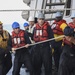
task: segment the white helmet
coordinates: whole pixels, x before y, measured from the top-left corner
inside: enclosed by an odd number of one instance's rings
[[[71,19],[75,18],[75,14],[74,12],[71,16]]]
[[[34,17],[30,16],[28,20],[29,21],[34,21]]]
[[[62,15],[62,13],[60,12],[56,12],[55,17],[61,17]]]

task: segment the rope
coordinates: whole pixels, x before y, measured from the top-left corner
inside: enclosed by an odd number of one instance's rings
[[[9,10],[0,10],[0,12],[9,12],[14,11],[12,12],[17,11],[47,11],[52,10],[53,11],[57,11],[66,10],[64,11],[69,10],[75,10],[75,9],[67,8],[63,8],[65,9],[27,9],[23,10],[25,9],[21,9]]]
[[[60,37],[53,38],[43,41],[31,44],[28,46],[31,46],[39,44],[50,41],[61,38],[65,37],[64,36],[63,34],[62,36],[58,36]],[[25,47],[26,46],[21,46],[23,47],[16,48],[16,50],[20,49]]]

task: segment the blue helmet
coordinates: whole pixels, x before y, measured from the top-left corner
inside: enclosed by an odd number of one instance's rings
[[[14,22],[12,25],[12,28],[16,28],[20,27],[19,23],[18,22]]]
[[[28,23],[24,23],[24,27],[25,27],[30,25]]]

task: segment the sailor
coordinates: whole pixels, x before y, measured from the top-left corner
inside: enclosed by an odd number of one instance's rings
[[[24,26],[25,31],[27,31],[28,33],[29,29],[29,25],[26,21],[23,26]]]
[[[34,17],[30,16],[28,20],[29,24],[29,32],[32,33],[33,33],[33,30],[35,26],[34,20],[35,22]]]
[[[63,51],[60,58],[59,66],[58,75],[75,75],[75,29],[68,26],[64,29],[65,40],[64,43]]]
[[[33,71],[31,62],[31,58],[30,54],[28,50],[29,44],[31,43],[28,36],[25,32],[25,31],[20,29],[20,26],[18,22],[14,22],[12,25],[13,30],[12,33],[12,51],[16,51],[15,56],[14,62],[13,73],[12,75],[20,75],[20,69],[23,63],[29,71],[30,75],[33,75]],[[17,50],[15,49],[23,46],[26,46],[20,49]]]
[[[29,32],[28,30],[29,37],[31,41],[31,43],[33,43],[35,42],[31,39],[32,37],[33,30],[35,26],[35,18],[32,16],[30,16],[28,20],[29,24]]]
[[[32,37],[32,33],[30,32],[29,31],[29,24],[26,22],[23,24],[25,32],[27,33],[29,37]],[[30,38],[30,40],[31,40],[31,39]]]
[[[63,38],[64,44],[63,51],[60,58],[60,62],[58,75],[72,75],[70,74],[75,75],[75,64],[74,66],[75,60],[75,14],[74,12],[71,16],[72,22],[69,23],[67,27],[66,27],[64,31],[65,36],[64,40]]]
[[[60,36],[64,34],[63,33],[64,29],[67,25],[66,21],[63,19],[63,16],[61,12],[56,12],[55,16],[55,20],[51,26],[52,30],[53,30],[54,36],[55,38]],[[55,40],[55,44],[56,44],[54,48],[54,56],[55,66],[58,72],[59,61],[61,52],[62,52],[62,39],[64,38],[60,38]]]
[[[0,20],[0,75],[6,75],[8,73],[12,66],[12,60],[10,51],[11,51],[12,46],[11,37],[9,33],[7,33],[9,32],[3,29],[3,24]]]
[[[53,46],[53,41],[49,42],[47,42],[39,44],[33,46],[32,56],[32,60],[34,71],[34,75],[41,75],[41,69],[43,63],[45,70],[45,75],[52,75],[52,58],[50,45],[52,44]],[[36,43],[40,42],[53,38],[53,33],[48,22],[46,20],[45,22],[45,17],[43,13],[39,12],[38,15],[38,24],[37,22],[33,31],[33,39]]]

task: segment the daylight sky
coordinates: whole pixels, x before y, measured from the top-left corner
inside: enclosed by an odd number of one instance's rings
[[[22,1],[24,0],[0,0],[0,10],[14,10],[18,9],[16,10],[23,9],[26,10],[24,9],[29,9],[29,7]],[[23,12],[19,11],[16,11],[18,12],[0,12],[0,21],[1,21],[5,24],[10,24],[15,21],[19,21],[17,22],[22,23],[25,21],[22,17],[21,14]]]

